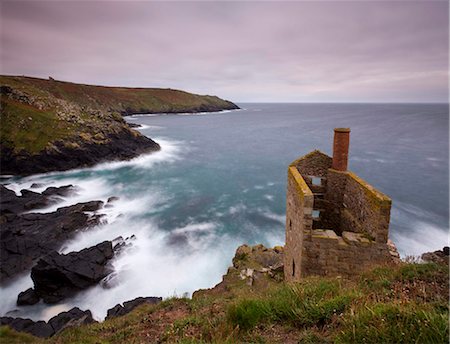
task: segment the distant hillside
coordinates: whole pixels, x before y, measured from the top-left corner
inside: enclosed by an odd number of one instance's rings
[[[13,76],[0,76],[1,110],[1,174],[27,174],[89,166],[104,160],[119,159],[128,159],[145,152],[159,149],[159,145],[128,126],[121,116],[139,113],[167,113],[216,111],[239,108],[234,104],[214,96],[200,96],[177,90],[149,88],[130,88],[83,85],[53,80]]]
[[[0,76],[0,84],[9,86],[25,92],[46,97],[50,95],[53,97],[76,103],[81,106],[118,113],[125,115],[140,113],[153,113],[210,112],[224,110],[239,109],[236,105],[231,102],[221,99],[216,96],[202,95],[198,95],[178,90],[155,88],[135,88],[98,86],[78,84],[53,80],[24,77]]]

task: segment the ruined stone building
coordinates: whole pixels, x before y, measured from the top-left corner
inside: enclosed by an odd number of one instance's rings
[[[287,205],[286,216],[286,237],[284,271],[286,281],[295,281],[305,276],[311,275],[350,276],[361,272],[375,265],[388,263],[398,260],[398,254],[395,247],[388,237],[391,203],[391,199],[377,190],[353,173],[347,170],[350,128],[336,128],[334,132],[333,157],[316,150],[292,162],[288,168]]]

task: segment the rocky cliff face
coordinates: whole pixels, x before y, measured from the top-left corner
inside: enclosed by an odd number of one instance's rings
[[[212,96],[199,96],[176,90],[120,88],[83,85],[57,81],[24,77],[0,76],[1,114],[1,173],[23,175],[91,166],[102,161],[130,159],[145,152],[155,151],[161,149],[157,143],[129,127],[122,116],[137,113],[215,111],[238,108],[235,104]]]

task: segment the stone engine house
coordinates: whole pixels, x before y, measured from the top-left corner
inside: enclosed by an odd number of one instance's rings
[[[286,235],[284,272],[286,281],[297,281],[302,277],[310,275],[351,276],[361,272],[375,265],[391,263],[398,260],[399,256],[394,244],[388,238],[391,203],[391,199],[377,190],[353,173],[347,170],[350,128],[335,128],[334,133],[333,158],[316,150],[292,162],[288,168],[287,204],[286,217]]]

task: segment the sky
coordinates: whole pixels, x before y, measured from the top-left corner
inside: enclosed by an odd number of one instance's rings
[[[449,1],[230,1],[180,1],[42,1],[0,0],[1,31],[1,74],[34,76],[83,83],[116,86],[173,88],[201,94],[211,94],[237,102],[448,102],[449,58]]]

